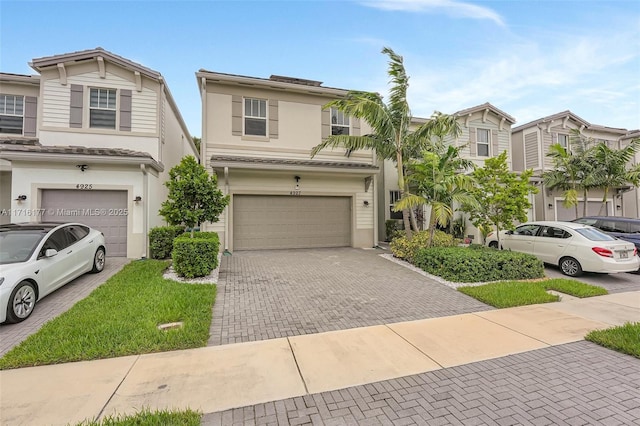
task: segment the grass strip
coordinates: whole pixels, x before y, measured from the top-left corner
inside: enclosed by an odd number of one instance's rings
[[[0,369],[14,368],[107,358],[129,355],[201,347],[207,344],[216,289],[214,284],[187,284],[163,279],[162,274],[168,265],[167,261],[145,260],[132,262],[66,312],[47,323],[37,332],[0,358]],[[158,330],[157,325],[172,322],[183,322],[183,327],[164,331]]]
[[[598,330],[592,331],[585,336],[585,339],[592,342],[607,348],[639,358],[640,358],[640,321],[633,323],[627,323],[621,326],[611,328],[603,330]]]
[[[482,302],[497,308],[504,308],[553,302],[559,301],[559,296],[548,294],[547,290],[552,289],[560,292],[578,297],[588,297],[598,295],[607,294],[606,290],[601,288],[573,280],[559,278],[555,279],[540,281],[509,281],[499,282],[478,286],[467,286],[458,288],[459,291],[472,297]]]
[[[134,415],[118,415],[108,416],[101,420],[97,421],[91,421],[87,420],[77,424],[76,426],[200,426],[202,417],[200,413],[190,410],[183,411],[165,410],[152,412],[146,408]]]

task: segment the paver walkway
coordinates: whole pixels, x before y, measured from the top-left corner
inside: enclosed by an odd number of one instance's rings
[[[331,249],[241,251],[222,258],[209,345],[213,345],[254,341],[419,319],[432,318],[494,309],[474,299],[378,256],[383,251],[346,248]]]
[[[35,310],[29,318],[21,323],[0,325],[0,356],[4,355],[9,350],[40,329],[45,323],[66,311],[117,272],[132,259],[116,257],[108,257],[103,272],[96,274],[85,274],[50,294],[37,303]]]

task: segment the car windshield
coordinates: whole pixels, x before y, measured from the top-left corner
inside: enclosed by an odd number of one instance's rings
[[[616,238],[602,232],[597,229],[591,228],[580,228],[574,230],[586,238],[593,241],[616,241]]]
[[[35,248],[45,234],[41,231],[6,231],[0,233],[0,264],[6,264],[23,262],[27,260],[33,252]]]

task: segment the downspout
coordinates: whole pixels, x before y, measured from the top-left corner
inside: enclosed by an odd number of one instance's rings
[[[372,187],[373,194],[373,217],[374,221],[373,246],[374,248],[378,248],[378,240],[379,242],[378,232],[378,178],[377,174],[373,174],[373,189]]]
[[[149,215],[149,204],[148,175],[147,169],[145,164],[140,164],[140,168],[143,175],[143,193],[144,195],[142,209],[143,207],[143,233],[145,244],[145,250],[142,256],[143,259],[146,258],[149,251],[148,229]]]
[[[228,256],[232,254],[229,250],[229,231],[230,227],[229,224],[230,210],[230,206],[228,205],[224,208],[226,209],[225,216],[225,220],[224,243],[224,248],[223,255]],[[226,165],[224,168],[225,191],[225,195],[229,195],[229,169]]]

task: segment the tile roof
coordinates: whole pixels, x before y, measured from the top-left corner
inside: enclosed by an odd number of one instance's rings
[[[513,124],[516,122],[515,118],[487,102],[480,105],[468,108],[456,112],[452,115],[456,115],[460,116],[478,111],[482,111],[488,108],[498,115],[500,115],[504,117]]]
[[[302,166],[323,167],[351,169],[355,168],[375,171],[379,169],[377,166],[365,163],[328,161],[304,160],[299,160],[279,158],[248,157],[234,156],[215,156],[210,157],[212,162],[222,162],[261,164],[297,166]]]

